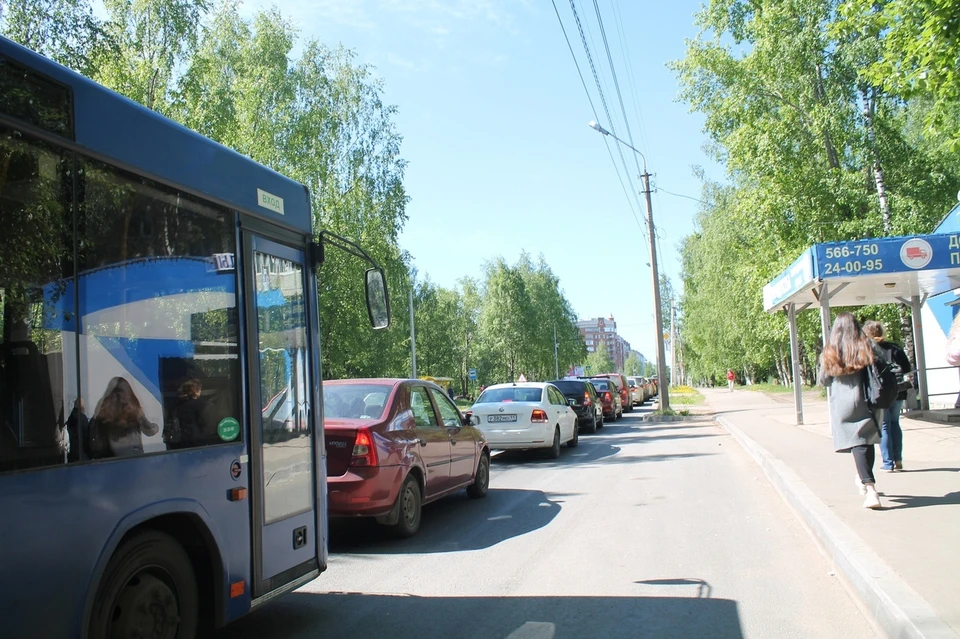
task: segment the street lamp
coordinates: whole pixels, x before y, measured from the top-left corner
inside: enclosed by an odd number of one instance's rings
[[[657,257],[655,238],[655,230],[652,213],[651,192],[645,157],[643,153],[631,145],[605,129],[595,121],[590,121],[589,126],[604,135],[609,136],[639,155],[643,162],[643,172],[641,176],[644,190],[641,192],[645,195],[650,247],[652,275],[653,279],[654,311],[657,336],[657,347],[658,351],[657,366],[660,410],[669,410],[669,381],[666,374],[664,338]]]

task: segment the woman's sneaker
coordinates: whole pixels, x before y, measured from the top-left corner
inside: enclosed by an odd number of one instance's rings
[[[865,485],[866,494],[863,506],[864,508],[873,509],[881,509],[882,505],[880,501],[879,496],[873,484]]]

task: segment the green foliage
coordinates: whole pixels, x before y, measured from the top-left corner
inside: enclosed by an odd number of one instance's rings
[[[531,381],[553,379],[558,366],[561,377],[571,365],[581,362],[586,355],[586,348],[576,324],[576,315],[559,288],[559,280],[542,259],[534,265],[527,254],[520,256],[517,266],[509,266],[501,257],[487,264],[477,324],[479,336],[479,364],[478,373],[483,380],[497,381],[514,380],[522,373]],[[554,351],[554,330],[556,330],[556,357]]]
[[[956,0],[846,0],[839,4],[840,19],[834,27],[840,37],[877,39],[878,56],[860,70],[866,80],[903,99],[930,99],[932,107],[925,111],[924,119],[934,135],[941,135],[953,151],[960,150],[960,122],[957,109],[960,98],[960,3]]]
[[[634,352],[631,352],[626,359],[624,363],[624,374],[627,376],[643,376],[643,367],[640,360]]]
[[[166,114],[176,68],[188,61],[196,46],[201,20],[208,6],[204,0],[103,0],[109,16],[105,29],[117,49],[113,55],[103,57],[93,75],[95,79],[134,100]]]
[[[748,390],[757,392],[783,394],[793,392],[793,388],[794,387],[780,384],[764,383],[756,383],[749,386],[741,387],[742,390]]]
[[[587,356],[585,363],[585,374],[590,375],[594,375],[602,373],[615,372],[615,365],[609,354],[605,348],[598,348]]]
[[[458,327],[460,299],[459,292],[437,287],[428,280],[415,287],[414,302],[416,329],[418,374],[424,376],[444,377],[457,375],[464,355],[465,341],[457,338],[462,331]]]
[[[0,0],[0,34],[21,44],[81,73],[91,75],[98,63],[115,52],[115,43],[105,30],[104,25],[94,16],[90,2],[86,0]]]
[[[705,183],[696,232],[683,242],[683,363],[694,380],[721,379],[729,367],[748,380],[772,378],[789,381],[787,324],[782,314],[770,316],[762,309],[761,288],[813,243],[884,235],[928,232],[953,202],[960,180],[957,161],[943,152],[942,142],[921,125],[938,106],[929,99],[905,102],[886,95],[864,70],[874,68],[889,32],[838,28],[838,10],[851,11],[836,0],[712,0],[696,17],[702,33],[688,44],[687,58],[673,65],[682,84],[681,97],[703,115],[715,157],[727,165],[729,184]],[[810,384],[821,333],[815,311],[798,317],[803,377]]]
[[[698,405],[703,403],[705,399],[703,395],[697,392],[689,393],[679,393],[671,389],[670,392],[670,401],[671,405]]]

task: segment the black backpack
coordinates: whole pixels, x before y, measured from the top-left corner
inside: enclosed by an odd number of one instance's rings
[[[904,393],[911,388],[911,384],[906,378],[903,369],[897,362],[895,350],[896,346],[890,344],[885,347],[881,347],[887,360],[891,367],[896,377],[898,389],[898,393]]]
[[[884,356],[876,355],[873,364],[868,366],[864,369],[863,392],[868,405],[873,409],[890,409],[896,401],[899,393],[898,382],[894,367]]]

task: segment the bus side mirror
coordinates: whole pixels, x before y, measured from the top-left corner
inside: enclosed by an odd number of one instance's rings
[[[390,322],[389,303],[384,273],[381,268],[370,268],[365,271],[365,295],[369,319],[373,329],[380,329],[387,328]]]

